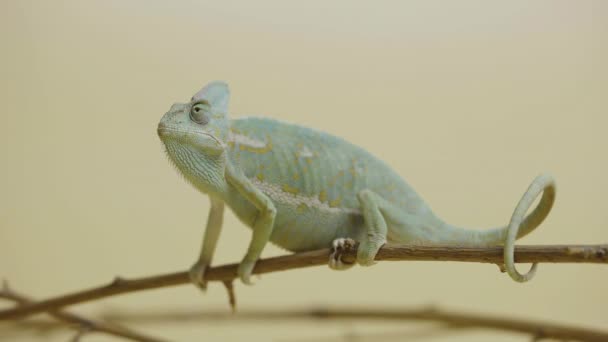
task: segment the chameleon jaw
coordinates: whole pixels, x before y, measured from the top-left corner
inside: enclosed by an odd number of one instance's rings
[[[161,122],[158,126],[157,132],[161,140],[169,139],[186,140],[200,140],[194,143],[199,146],[202,143],[206,148],[204,149],[210,149],[217,152],[223,152],[226,148],[228,146],[212,134],[207,132],[181,128],[169,125]],[[212,140],[215,146],[207,143]]]

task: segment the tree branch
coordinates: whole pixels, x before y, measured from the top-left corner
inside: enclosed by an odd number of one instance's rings
[[[224,312],[210,312],[188,309],[166,311],[126,312],[115,309],[102,313],[98,318],[110,322],[125,322],[141,324],[192,323],[201,324],[219,321],[236,324],[241,321],[255,321],[267,324],[276,324],[280,322],[317,319],[322,321],[331,320],[388,321],[399,322],[408,321],[431,322],[442,324],[425,333],[438,332],[440,328],[451,329],[482,329],[502,331],[514,333],[528,334],[537,339],[547,338],[563,340],[593,341],[608,341],[608,332],[589,328],[585,328],[527,319],[476,314],[451,310],[445,310],[431,306],[425,308],[405,310],[397,308],[393,309],[361,307],[333,307],[287,310],[252,310],[242,311],[235,314]],[[28,321],[28,327],[48,330],[59,327],[58,323],[43,321]],[[406,339],[406,332],[394,336]]]
[[[326,308],[302,310],[282,310],[278,311],[262,310],[240,312],[236,314],[222,312],[180,311],[167,312],[166,310],[157,312],[135,313],[107,313],[100,316],[109,321],[127,321],[140,323],[193,322],[252,320],[267,322],[273,322],[285,320],[320,319],[403,321],[430,321],[445,324],[452,328],[477,328],[498,330],[529,334],[537,338],[549,338],[566,340],[593,341],[608,341],[608,332],[539,321],[518,319],[445,310],[432,307],[427,308],[407,310],[399,309],[377,309],[349,307],[345,308]]]
[[[92,332],[100,332],[134,341],[145,342],[162,342],[162,340],[140,334],[123,327],[121,327],[116,324],[107,324],[103,322],[91,320],[72,313],[57,311],[50,311],[49,314],[58,320],[71,325],[75,325],[77,329],[77,334],[72,340],[77,341],[85,334]],[[0,298],[10,300],[20,305],[26,305],[34,302],[29,298],[12,290],[5,281],[0,292]]]
[[[15,308],[0,311],[0,320],[13,319],[42,312],[55,310],[70,305],[87,302],[111,296],[149,289],[153,289],[191,283],[187,272],[177,272],[173,273],[127,280],[119,277],[109,284],[36,302],[28,303]],[[384,245],[377,254],[376,260],[396,261],[401,260],[430,261],[453,261],[491,263],[502,265],[503,259],[503,247],[405,246],[396,246]],[[526,263],[534,262],[541,263],[608,263],[608,245],[557,245],[555,246],[518,246],[515,251],[515,262]],[[253,272],[255,274],[261,274],[327,264],[330,249],[318,250],[259,260]],[[207,269],[206,279],[210,281],[229,281],[236,278],[237,263]],[[356,248],[344,251],[342,258],[344,262],[355,262]]]

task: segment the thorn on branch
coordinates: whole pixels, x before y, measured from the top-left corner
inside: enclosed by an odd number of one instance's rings
[[[117,286],[119,286],[127,282],[128,281],[124,278],[119,276],[116,276],[113,280],[110,285],[110,287]]]
[[[544,332],[543,334],[542,330],[531,336],[531,342],[536,342],[541,341],[546,338],[545,337]]]
[[[81,328],[77,330],[76,334],[74,335],[70,341],[71,342],[80,342],[83,337],[87,334],[91,332],[91,330],[90,328],[82,327]]]
[[[234,290],[233,281],[234,280],[227,280],[222,282],[224,285],[226,289],[228,294],[229,304],[231,308],[232,313],[236,313],[236,298]]]

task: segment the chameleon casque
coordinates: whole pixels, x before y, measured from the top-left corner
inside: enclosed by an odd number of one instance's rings
[[[526,281],[534,275],[535,265],[526,275],[519,274],[514,265],[514,240],[531,232],[543,221],[551,209],[555,196],[555,183],[550,175],[541,175],[534,180],[520,201],[508,226],[487,230],[472,230],[452,226],[442,221],[410,186],[386,164],[361,148],[342,139],[323,132],[266,118],[249,117],[231,120],[228,115],[229,90],[227,84],[217,81],[209,84],[193,96],[189,103],[175,103],[162,118],[158,126],[158,132],[170,160],[193,186],[210,197],[211,205],[199,260],[190,268],[190,277],[198,287],[206,288],[205,270],[210,265],[222,225],[224,210],[226,204],[243,223],[253,229],[251,242],[238,270],[238,275],[244,283],[250,283],[250,275],[268,240],[289,251],[305,251],[333,246],[333,252],[329,259],[329,267],[340,270],[353,266],[341,261],[339,252],[347,243],[359,242],[356,261],[361,265],[371,265],[379,248],[386,242],[417,245],[504,246],[505,267],[509,275],[517,281]],[[543,198],[529,216],[523,217],[540,192]]]

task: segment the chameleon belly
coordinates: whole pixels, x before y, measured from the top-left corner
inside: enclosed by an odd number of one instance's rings
[[[335,237],[350,237],[356,239],[365,233],[357,195],[361,190],[370,189],[399,206],[405,208],[405,203],[422,203],[417,194],[388,166],[362,149],[340,138],[312,129],[269,119],[257,118],[231,120],[231,132],[228,140],[230,160],[264,193],[273,201],[277,210],[271,241],[284,248],[295,251],[327,247]],[[227,202],[245,223],[251,226],[255,217],[255,208],[235,196]]]

